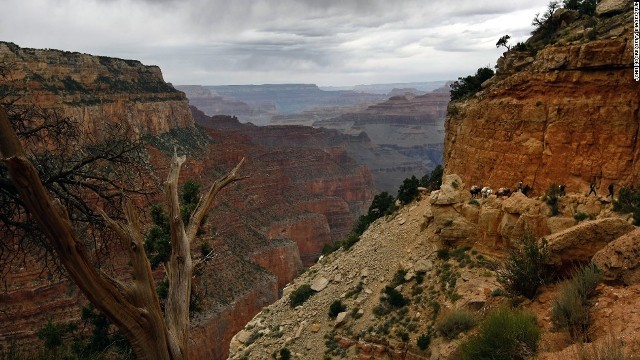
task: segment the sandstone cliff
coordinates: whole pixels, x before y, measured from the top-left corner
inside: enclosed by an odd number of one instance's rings
[[[173,128],[194,126],[185,95],[164,82],[160,69],[156,66],[146,66],[135,60],[127,60],[55,50],[45,50],[21,48],[12,43],[0,42],[0,63],[4,69],[0,81],[0,86],[4,86],[2,96],[15,100],[16,104],[35,105],[41,108],[56,110],[81,122],[85,132],[99,139],[106,123],[126,124],[131,130],[132,134],[159,134]]]
[[[552,183],[566,183],[569,190],[587,192],[589,183],[595,179],[599,192],[605,191],[610,182],[620,186],[639,186],[640,148],[638,111],[640,106],[640,83],[633,80],[633,24],[630,1],[621,1],[622,14],[608,13],[586,20],[571,15],[555,36],[555,42],[531,53],[512,50],[499,59],[497,75],[484,84],[484,89],[468,101],[452,103],[446,123],[445,161],[447,173],[459,174],[465,183],[501,187],[514,187],[519,180],[531,185],[539,195]],[[530,40],[526,43],[534,47],[542,47]]]

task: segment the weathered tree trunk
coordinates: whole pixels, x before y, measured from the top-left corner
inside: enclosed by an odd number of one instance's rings
[[[150,264],[145,253],[141,227],[130,203],[123,205],[128,224],[119,224],[103,213],[105,220],[118,235],[128,252],[132,268],[133,281],[129,284],[123,284],[95,270],[83,245],[77,238],[65,209],[48,195],[34,167],[28,160],[10,124],[4,109],[0,106],[0,154],[7,165],[10,176],[27,208],[41,227],[55,253],[71,278],[90,301],[101,311],[126,335],[139,359],[162,360],[188,360],[189,322],[189,307],[193,266],[190,250],[190,245],[207,210],[212,206],[215,195],[228,184],[243,179],[236,175],[243,160],[228,174],[217,180],[206,195],[201,198],[186,230],[181,218],[178,194],[178,176],[184,157],[179,158],[174,154],[169,175],[165,185],[165,191],[169,208],[172,254],[166,268],[169,284],[169,292],[163,317],[155,287]]]

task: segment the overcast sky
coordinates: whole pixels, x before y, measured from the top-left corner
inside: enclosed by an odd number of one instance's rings
[[[314,83],[320,85],[348,85],[399,82],[411,82],[454,79],[474,72],[480,66],[493,66],[504,49],[496,49],[495,44],[500,36],[510,33],[513,43],[526,39],[532,29],[530,23],[535,14],[544,10],[548,0],[229,0],[3,0],[0,12],[0,40],[13,42],[22,47],[51,48],[138,60],[145,64],[161,66],[166,81],[176,84],[200,84],[205,85],[283,83]]]

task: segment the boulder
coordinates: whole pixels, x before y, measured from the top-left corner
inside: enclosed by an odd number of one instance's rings
[[[346,320],[348,312],[340,312],[337,316],[334,325],[334,327],[338,327],[342,325]]]
[[[311,289],[317,292],[321,291],[325,289],[329,282],[329,280],[324,277],[321,276],[314,279],[311,284]]]
[[[547,237],[549,254],[548,264],[558,267],[569,267],[576,263],[586,263],[590,261],[594,254],[604,248],[607,244],[630,231],[634,230],[634,226],[619,218],[607,218],[598,220],[583,222],[573,227]]]
[[[444,176],[442,186],[441,184],[440,190],[433,191],[430,195],[430,203],[436,205],[449,205],[464,202],[470,198],[470,193],[466,190],[464,190],[464,185],[461,179],[458,175],[452,174]]]
[[[616,282],[620,281],[627,285],[635,285],[640,284],[640,228],[638,228],[612,241],[594,255],[592,261],[603,273],[603,279],[606,281]]]
[[[540,214],[541,202],[535,199],[529,198],[520,192],[515,192],[507,199],[503,201],[502,206],[502,210],[507,213],[514,214],[528,214],[535,215]]]
[[[631,2],[630,0],[602,0],[596,7],[596,15],[600,16],[607,15],[612,15],[623,12],[626,8]]]
[[[547,227],[552,235],[553,234],[564,230],[576,225],[577,221],[571,217],[563,217],[557,216],[555,217],[551,217],[547,219]]]

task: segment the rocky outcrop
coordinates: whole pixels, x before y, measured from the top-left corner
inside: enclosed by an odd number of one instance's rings
[[[546,237],[548,244],[548,248],[550,255],[549,264],[559,268],[567,269],[578,264],[585,264],[589,262],[594,255],[612,241],[629,232],[634,230],[634,226],[623,220],[618,218],[607,218],[583,223],[582,223],[560,232]]]
[[[134,135],[151,134],[159,134],[175,128],[192,127],[194,123],[185,96],[163,80],[160,69],[156,66],[146,66],[135,60],[127,60],[55,50],[44,50],[21,48],[12,43],[0,42],[0,62],[5,68],[5,76],[0,77],[0,84],[7,87],[2,89],[9,94],[0,94],[16,100],[17,105],[31,106],[58,111],[61,115],[71,117],[77,120],[87,135],[99,140],[107,129],[104,124],[113,124],[126,125],[128,132]]]
[[[638,285],[640,281],[640,229],[636,229],[610,242],[593,256],[592,261],[602,272],[604,281],[615,282],[621,282],[627,285]]]
[[[447,173],[457,173],[465,183],[498,187],[505,186],[513,188],[519,180],[534,187],[535,194],[542,194],[551,183],[565,183],[572,192],[587,192],[591,181],[596,181],[598,193],[604,192],[609,184],[636,186],[640,184],[640,150],[638,146],[640,93],[640,83],[633,80],[633,47],[631,1],[625,1],[625,11],[617,16],[594,18],[592,28],[583,20],[570,24],[559,33],[557,42],[540,49],[534,57],[528,52],[509,51],[498,62],[498,71],[482,91],[468,101],[452,103],[446,123],[445,161]]]

